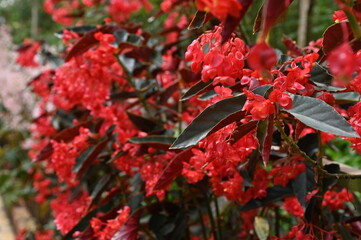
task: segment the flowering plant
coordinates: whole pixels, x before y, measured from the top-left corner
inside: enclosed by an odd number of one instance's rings
[[[350,142],[354,150],[361,153],[361,106],[359,102],[361,61],[360,28],[361,17],[360,2],[336,1],[340,9],[334,15],[335,24],[326,29],[322,38],[302,49],[288,39],[283,40],[287,52],[283,55],[271,47],[268,41],[270,32],[293,1],[289,0],[265,0],[255,20],[254,32],[259,32],[256,44],[245,43],[236,30],[248,10],[255,3],[251,0],[193,1],[164,0],[159,11],[146,0],[129,1],[125,0],[45,0],[45,9],[57,21],[69,26],[78,20],[78,26],[69,27],[58,33],[67,47],[62,54],[64,62],[55,69],[46,71],[31,81],[32,88],[42,99],[39,105],[40,115],[33,121],[32,136],[35,142],[30,153],[36,165],[33,171],[34,186],[37,192],[36,200],[40,203],[50,202],[58,235],[62,235],[65,239],[216,239],[350,239],[361,234],[359,211],[347,203],[359,201],[357,196],[340,185],[339,179],[359,179],[359,175],[348,174],[336,163],[325,164],[324,145],[337,135]],[[132,22],[131,15],[142,9],[155,14],[143,25]],[[81,25],[88,15],[99,12],[94,19],[109,16],[102,25]],[[166,16],[162,31],[154,31],[162,16]],[[33,50],[43,46],[36,44],[29,53],[25,50],[20,54],[34,54]]]

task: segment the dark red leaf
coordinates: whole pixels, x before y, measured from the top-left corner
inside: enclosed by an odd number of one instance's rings
[[[139,226],[140,216],[139,212],[137,212],[131,216],[126,223],[126,224],[121,227],[119,231],[115,233],[115,235],[110,239],[113,240],[137,240],[139,236],[138,233]]]
[[[194,81],[199,81],[201,77],[201,75],[200,74],[196,74],[191,71],[187,69],[180,69],[179,72],[181,76],[183,81],[187,83],[196,82]]]
[[[154,186],[153,190],[159,190],[163,189],[169,185],[181,172],[183,168],[183,162],[188,162],[190,158],[193,154],[191,150],[191,148],[190,148],[178,154],[172,159],[164,170]]]
[[[230,15],[228,15],[224,23],[224,28],[221,34],[222,36],[222,44],[226,42],[240,22],[243,18],[249,8],[253,2],[253,0],[238,0],[238,1],[242,6],[239,17],[234,17]]]
[[[264,164],[266,167],[269,161],[271,149],[272,143],[272,139],[274,128],[273,121],[274,123],[274,115],[270,115],[269,118],[269,120],[267,128],[267,134],[264,140],[262,152],[261,154],[263,159]]]
[[[272,27],[276,24],[279,17],[283,15],[285,13],[289,6],[293,1],[294,0],[267,0],[264,4],[262,8],[263,8],[263,10],[258,12],[262,12],[262,27],[261,25],[262,30],[261,39],[265,40],[268,34]]]
[[[354,36],[352,32],[351,28],[347,22],[343,22],[341,23],[337,23],[332,25],[328,28],[326,30],[323,35],[323,52],[324,52],[326,56],[330,54],[332,50],[333,50],[339,46],[346,41],[349,41],[350,46],[351,46],[354,51],[357,51],[361,49],[361,40],[359,39],[354,39]]]
[[[230,139],[230,143],[233,144],[237,142],[239,140],[244,136],[254,129],[255,129],[258,123],[258,121],[250,121],[250,122],[243,124],[237,127],[232,133]]]
[[[355,3],[353,7],[352,6],[352,11],[359,23],[360,25],[361,23],[361,3],[359,2],[360,3]]]
[[[77,56],[82,54],[98,43],[98,40],[95,39],[94,34],[98,32],[106,33],[110,33],[114,32],[115,28],[112,26],[103,26],[98,29],[93,30],[84,35],[72,48],[66,56],[65,59],[66,62],[70,60],[72,57]]]
[[[210,90],[214,88],[211,81],[207,82],[207,83],[201,80],[195,84],[181,97],[181,101],[183,101],[187,100],[196,95],[199,94],[203,93]]]
[[[179,82],[175,82],[175,83],[171,85],[162,92],[159,97],[159,103],[160,105],[164,105],[173,94],[175,92],[179,89]]]
[[[302,50],[290,39],[285,36],[284,35],[282,41],[286,48],[288,53],[288,55],[295,56],[303,56]]]
[[[66,129],[63,130],[54,136],[53,140],[58,141],[68,142],[72,140],[75,136],[79,135],[79,129],[82,127],[89,128],[92,122],[92,120],[88,120],[88,121],[81,123],[76,126]],[[51,143],[49,142],[40,152],[36,157],[34,160],[35,162],[44,160],[51,156],[53,152],[53,148]]]
[[[108,140],[106,140],[101,142],[93,148],[93,150],[84,156],[84,159],[77,159],[77,160],[81,161],[77,163],[75,172],[77,172],[77,178],[79,178],[80,179],[88,168],[92,165],[97,158],[98,156],[106,146],[108,142]]]
[[[163,127],[159,125],[155,122],[151,120],[135,114],[128,112],[127,113],[129,119],[133,124],[136,127],[140,130],[148,133],[153,132],[158,130],[158,131],[163,129]]]
[[[204,25],[206,18],[207,13],[203,11],[200,11],[198,10],[192,20],[188,27],[189,30],[197,29],[202,27]]]
[[[148,135],[150,136],[140,137],[135,137],[131,138],[128,140],[130,143],[139,144],[149,147],[152,147],[157,149],[168,150],[172,143],[174,142],[175,138],[171,136],[159,135]]]

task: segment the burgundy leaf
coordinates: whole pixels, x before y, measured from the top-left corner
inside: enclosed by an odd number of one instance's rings
[[[119,231],[115,233],[115,235],[110,239],[113,240],[137,240],[139,237],[138,232],[140,216],[139,212],[137,212],[131,216],[125,224],[121,227]]]
[[[347,41],[351,44],[350,45],[354,51],[357,51],[361,49],[361,40],[359,39],[355,40],[350,25],[346,22],[340,22],[342,23],[337,23],[332,25],[328,28],[326,30],[323,35],[323,52],[324,52],[326,56],[330,54],[332,50],[333,50],[339,46],[346,41]]]
[[[193,154],[191,150],[193,148],[187,148],[189,149],[185,150],[177,155],[172,159],[164,170],[158,180],[154,186],[153,190],[160,190],[164,188],[170,184],[181,172],[183,168],[183,162],[188,162],[190,158]]]
[[[98,43],[98,40],[95,39],[94,34],[98,32],[106,33],[110,33],[114,32],[115,28],[111,26],[103,26],[98,29],[93,30],[89,32],[82,37],[78,41],[72,48],[66,56],[65,59],[66,62],[70,60],[72,57],[77,56],[82,54]]]
[[[258,123],[258,121],[250,121],[250,122],[243,124],[237,127],[232,133],[230,139],[230,143],[233,144],[237,142],[239,140],[244,136],[250,132],[255,129]]]
[[[192,20],[188,27],[189,30],[197,29],[202,27],[204,24],[206,19],[207,13],[203,11],[200,11],[198,10]]]
[[[97,158],[98,156],[106,146],[109,140],[106,140],[99,143],[99,144],[95,146],[93,150],[88,154],[85,157],[79,164],[77,171],[77,178],[80,179],[88,168],[90,167]]]
[[[222,44],[226,42],[240,22],[243,18],[249,8],[253,2],[253,0],[238,0],[238,1],[242,6],[239,17],[234,17],[230,15],[228,15],[224,23],[224,28],[221,34],[222,36]]]
[[[273,121],[274,123],[274,115],[270,115],[267,129],[267,134],[264,141],[263,146],[262,153],[263,162],[266,167],[269,161],[270,155],[272,143],[272,139],[274,128]]]
[[[76,126],[69,128],[63,130],[54,136],[53,140],[58,141],[68,142],[72,140],[75,136],[79,135],[79,129],[82,127],[89,128],[91,124],[92,120],[88,120],[88,121],[81,123]],[[40,152],[36,157],[34,160],[35,162],[44,160],[51,156],[53,152],[53,148],[51,143],[49,142]]]
[[[290,53],[287,55],[296,56],[303,56],[302,50],[290,39],[285,36],[284,35],[282,41],[286,48],[288,53]]]
[[[279,17],[283,15],[285,13],[289,6],[293,1],[294,0],[267,0],[263,6],[263,10],[258,12],[262,12],[262,23],[261,30],[262,28],[261,40],[265,40],[268,34],[272,27],[276,24]]]

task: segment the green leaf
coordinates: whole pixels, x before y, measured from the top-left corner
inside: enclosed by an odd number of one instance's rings
[[[270,227],[268,222],[267,219],[264,218],[259,216],[256,216],[254,221],[254,225],[255,231],[257,235],[260,240],[265,240],[267,239],[269,235]]]
[[[181,134],[176,140],[171,147],[171,149],[177,149],[186,148],[194,145],[209,135],[231,123],[242,118],[244,116],[244,112],[242,110],[247,98],[244,94],[238,96],[224,99],[208,107],[194,119],[191,123]],[[268,85],[264,85],[254,90],[254,93],[262,95],[272,86]]]
[[[351,137],[360,137],[348,122],[332,107],[323,101],[319,99],[297,95],[290,94],[292,98],[293,102],[292,108],[288,110],[283,108],[283,110],[291,114],[303,123],[308,126],[321,131],[333,134],[340,136]]]

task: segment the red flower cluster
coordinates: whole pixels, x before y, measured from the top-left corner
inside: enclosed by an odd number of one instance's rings
[[[124,208],[119,210],[118,213],[119,215],[114,219],[104,222],[98,218],[92,218],[90,224],[92,229],[94,233],[93,237],[94,237],[98,240],[111,240],[114,235],[125,223],[128,219],[129,218],[130,210],[131,210],[129,206],[125,206]]]
[[[113,20],[120,24],[126,21],[129,17],[129,15],[137,11],[142,7],[144,6],[146,7],[148,11],[152,9],[152,5],[147,1],[149,0],[111,0],[108,9],[109,14],[112,16]]]
[[[27,67],[38,67],[39,65],[39,63],[35,61],[35,57],[37,53],[38,53],[40,49],[40,45],[38,41],[33,42],[32,43],[30,39],[25,39],[24,42],[24,44],[17,50],[19,54],[16,60],[17,63],[22,66]]]
[[[76,157],[85,150],[88,146],[88,139],[90,135],[90,129],[80,128],[79,132],[80,132],[79,136],[75,137],[74,140],[68,143],[53,141],[51,141],[53,149],[52,157],[47,161],[47,168],[54,171],[58,177],[61,182],[65,182],[71,185],[76,184],[75,175],[73,168],[75,164]]]
[[[100,46],[94,50],[87,51],[83,56],[75,57],[56,70],[55,75],[53,79],[54,85],[52,89],[54,98],[53,101],[57,107],[68,110],[78,104],[82,105],[87,109],[92,110],[94,115],[98,115],[103,106],[104,102],[109,98],[109,89],[112,82],[123,82],[122,78],[117,76],[122,76],[122,70],[116,62],[114,54],[117,50],[117,48],[110,44],[115,41],[114,36],[109,34],[102,34],[101,32],[97,32],[94,37],[99,40]]]
[[[299,174],[305,171],[306,171],[306,167],[304,163],[295,161],[297,159],[290,161],[288,161],[286,165],[281,166],[277,166],[271,169],[269,175],[273,177],[274,179],[274,184],[277,185],[281,185],[285,186],[288,184],[289,180],[296,178]]]
[[[303,217],[304,215],[304,211],[302,207],[297,198],[298,197],[289,197],[284,200],[284,209],[289,213],[297,217]]]
[[[188,48],[184,58],[188,61],[192,61],[191,66],[192,71],[196,73],[201,72],[203,81],[206,82],[213,79],[213,84],[222,83],[220,84],[232,86],[236,84],[236,79],[241,79],[243,75],[244,60],[247,54],[248,49],[242,40],[234,35],[225,43],[221,45],[221,35],[222,27],[216,27],[214,31],[202,35],[191,43]]]
[[[54,216],[55,218],[54,222],[58,230],[64,235],[68,233],[79,221],[85,214],[90,202],[90,198],[86,191],[80,193],[76,196],[69,191],[61,193],[51,202],[51,206],[54,212]]]
[[[323,207],[327,207],[326,206],[330,208],[330,210],[335,210],[342,209],[345,202],[349,202],[353,201],[354,198],[352,193],[348,192],[347,189],[343,188],[340,192],[332,191],[334,190],[329,190],[325,192],[322,204]]]

